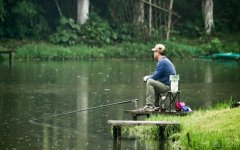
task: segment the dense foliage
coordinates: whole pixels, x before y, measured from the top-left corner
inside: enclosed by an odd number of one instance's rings
[[[62,17],[60,19],[60,23],[57,29],[56,33],[50,36],[50,41],[56,44],[70,45],[79,44],[79,43],[91,45],[96,45],[100,46],[109,44],[115,42],[127,41],[131,40],[130,32],[127,31],[125,32],[126,27],[125,29],[124,27],[117,30],[113,30],[108,23],[108,22],[102,19],[97,15],[95,13],[91,13],[90,15],[90,19],[83,25],[77,24],[74,20],[70,18]]]
[[[57,26],[61,26],[61,23],[57,24],[60,19],[55,3],[52,1],[27,0],[11,1],[6,1],[0,0],[0,33],[1,37],[36,38],[45,38],[45,35],[54,32]],[[203,25],[201,9],[201,0],[192,1],[190,0],[185,0],[181,1],[174,1],[174,6],[173,8],[181,17],[174,26],[176,30],[183,34],[190,35],[199,36],[203,30]],[[91,28],[98,26],[100,20],[100,30],[108,31],[112,29],[109,27],[115,26],[112,30],[120,29],[121,25],[119,24],[117,29],[116,27],[116,23],[124,23],[119,21],[121,21],[121,16],[126,15],[124,11],[126,8],[130,8],[131,3],[126,2],[122,3],[116,0],[110,1],[98,1],[90,1],[91,7],[90,12],[96,12],[100,17],[105,19],[104,24],[102,19],[93,20],[97,17],[93,17],[89,24],[91,24]],[[214,18],[215,22],[216,32],[233,32],[239,31],[238,24],[240,24],[240,20],[237,14],[240,14],[239,10],[240,2],[235,0],[224,1],[218,0],[214,2]],[[61,6],[64,13],[67,18],[73,18],[74,21],[76,17],[70,10],[76,2],[75,0],[70,0],[69,3],[64,3],[65,6]],[[101,38],[108,42],[109,32],[105,32],[106,35],[101,35],[100,39]],[[129,22],[125,22],[130,24],[131,16],[128,17]],[[114,14],[119,9],[118,16]],[[89,31],[84,30],[81,32],[85,32],[86,35]],[[132,30],[129,25],[128,32]],[[93,32],[92,29],[85,29]],[[128,10],[130,15],[132,10]],[[111,38],[115,38],[116,34],[115,34]],[[114,8],[115,12],[111,9]],[[141,30],[137,31],[141,33]],[[98,24],[94,26],[93,24]]]
[[[42,15],[44,12],[43,8],[37,3],[33,1],[30,1],[25,0],[21,1],[4,1],[3,3],[3,7],[4,13],[0,14],[1,18],[2,18],[0,24],[0,35],[1,37],[20,38],[32,38],[39,39],[44,37],[48,30],[48,24],[45,17]]]
[[[141,43],[138,49],[145,49],[146,47],[141,45],[152,43],[156,43],[160,41],[166,44],[170,51],[169,55],[178,57],[189,56],[207,55],[217,52],[224,51],[239,52],[239,28],[240,20],[236,14],[240,14],[239,10],[240,2],[235,0],[223,1],[218,0],[214,1],[214,13],[215,33],[210,37],[204,37],[203,32],[203,24],[201,8],[201,0],[191,1],[192,0],[174,1],[173,10],[182,17],[178,19],[173,16],[173,28],[170,42],[164,41],[163,37],[164,31],[164,26],[152,29],[151,34],[149,31],[147,21],[137,26],[133,24],[133,9],[133,4],[131,0],[124,1],[114,0],[90,0],[90,11],[89,18],[85,24],[81,25],[76,22],[76,0],[63,1],[59,1],[63,16],[60,15],[55,1],[37,0],[29,0],[7,1],[0,0],[0,36],[2,41],[7,38],[16,39],[41,40],[45,41],[46,43],[50,42],[64,46],[83,45],[91,47],[98,46],[98,47],[116,45],[116,47],[112,48],[116,52],[115,56],[124,57],[122,53],[127,54],[134,50],[130,43],[127,48],[124,43],[132,42],[137,44]],[[233,32],[236,36],[234,39],[226,37]],[[108,57],[109,52],[100,55]],[[183,37],[191,38],[191,40],[186,40]],[[167,4],[168,0],[164,0]],[[161,2],[157,0],[155,2]],[[122,43],[122,45],[117,44]]]

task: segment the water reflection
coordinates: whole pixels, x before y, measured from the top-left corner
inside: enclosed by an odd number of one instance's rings
[[[85,149],[83,146],[87,144],[88,144],[88,133],[87,135],[88,127],[88,111],[84,111],[80,113],[77,113],[77,119],[76,117],[77,127],[76,126],[78,133],[79,134],[82,136],[77,136],[77,141],[76,141],[78,150],[79,149]],[[86,75],[82,74],[81,76],[78,76],[77,85],[77,110],[81,110],[87,108],[88,108],[88,79]],[[84,70],[81,71],[84,72]]]
[[[43,132],[43,150],[48,150],[49,148],[50,147],[52,146],[49,144],[49,138],[50,140],[49,135],[49,131],[47,125],[44,125]],[[58,140],[56,139],[55,139],[56,141]]]
[[[78,61],[56,62],[43,62],[39,61],[29,62],[15,62],[10,71],[8,67],[0,63],[0,149],[87,149],[119,149],[119,144],[114,143],[112,139],[111,126],[107,124],[107,120],[114,119],[132,119],[132,117],[124,113],[124,110],[134,108],[134,103],[132,103],[78,113],[42,120],[34,124],[27,122],[32,119],[59,113],[76,110],[132,99],[139,99],[138,107],[145,105],[145,85],[142,81],[143,76],[152,72],[155,67],[155,63],[151,60],[98,60],[96,61]],[[219,101],[224,101],[230,98],[240,99],[240,94],[237,89],[240,85],[240,67],[239,63],[233,62],[229,63],[223,62],[216,62],[201,60],[182,60],[174,59],[173,61],[180,76],[180,83],[181,99],[194,109],[211,106]],[[120,149],[161,149],[166,147],[165,143],[141,141],[129,138],[121,140]]]
[[[207,91],[204,93],[207,93],[203,96],[207,97],[209,97],[213,94],[210,94],[214,91],[212,91],[212,87],[208,85],[211,85],[212,81],[212,71],[210,67],[210,64],[207,64],[206,67],[205,75],[205,79],[204,82],[205,80],[204,89]],[[205,107],[212,106],[212,102],[211,99],[209,99],[205,100],[205,104],[204,102]]]

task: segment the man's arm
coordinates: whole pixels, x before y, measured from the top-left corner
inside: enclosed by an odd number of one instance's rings
[[[150,78],[155,80],[159,80],[161,75],[164,69],[163,66],[163,64],[159,62],[158,63],[155,70],[154,74],[153,75],[152,74]]]

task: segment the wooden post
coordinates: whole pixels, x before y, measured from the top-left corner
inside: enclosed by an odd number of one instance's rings
[[[10,52],[9,55],[9,66],[12,66],[12,52]]]
[[[12,53],[16,52],[12,50],[7,50],[9,51],[0,51],[0,54],[8,54],[9,60],[9,66],[12,66]]]
[[[133,114],[133,120],[137,120],[137,115],[135,114]]]
[[[148,125],[157,125],[159,138],[162,139],[167,138],[165,137],[169,135],[164,135],[166,127],[165,129],[165,127],[169,125],[176,126],[177,126],[180,124],[174,121],[140,121],[124,120],[108,120],[108,123],[112,124],[113,130],[113,136],[114,140],[120,140],[121,138],[121,127],[124,126],[131,126]]]
[[[168,21],[166,35],[166,40],[169,41],[171,28],[171,20],[172,12],[173,0],[170,0],[169,9]]]
[[[121,126],[113,126],[113,138],[116,139],[121,139]]]
[[[113,150],[121,150],[121,140],[118,140],[114,139],[113,142]]]
[[[164,133],[165,129],[165,127],[163,126],[158,126],[158,129],[159,139],[165,139]]]

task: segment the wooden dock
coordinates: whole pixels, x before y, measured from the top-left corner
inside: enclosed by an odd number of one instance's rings
[[[113,138],[116,139],[121,139],[121,128],[124,126],[135,126],[144,125],[142,126],[156,125],[158,128],[158,134],[160,139],[164,139],[164,135],[165,127],[170,125],[173,126],[177,126],[179,129],[179,123],[175,121],[141,121],[125,120],[108,120],[108,123],[112,125],[113,127]]]
[[[12,64],[12,54],[16,52],[12,50],[9,50],[5,51],[1,50],[0,53],[1,54],[5,54],[9,55],[9,66],[13,65]]]
[[[139,116],[143,116],[150,117],[150,115],[156,115],[160,114],[169,115],[175,115],[179,116],[184,115],[190,114],[189,113],[178,111],[173,110],[169,111],[168,110],[164,111],[159,110],[153,111],[146,111],[139,109],[135,109],[137,110],[125,110],[125,113],[131,114],[133,118],[133,120],[137,120],[137,119]]]

